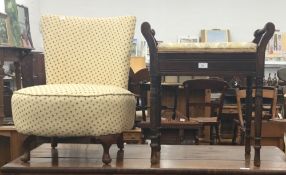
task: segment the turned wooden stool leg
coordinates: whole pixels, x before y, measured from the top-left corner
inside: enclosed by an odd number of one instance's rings
[[[238,125],[234,122],[233,128],[234,126],[232,139],[232,143],[234,146],[237,142],[238,129]]]
[[[195,145],[199,145],[199,130],[201,129],[195,129],[194,132],[194,143]]]
[[[255,110],[255,128],[254,147],[255,151],[254,160],[254,165],[259,167],[261,162],[260,159],[261,140],[261,135],[262,117],[262,113],[263,89],[262,91],[263,85],[263,77],[261,76],[257,76],[256,79],[256,86],[257,86],[255,102],[256,107]]]
[[[221,139],[220,132],[219,124],[218,124],[213,127],[215,127],[216,137],[215,137],[217,140],[216,144],[219,143],[220,144],[221,143]]]
[[[251,76],[247,76],[247,81],[246,98],[246,119],[245,140],[245,154],[246,156],[250,156],[251,149],[251,145],[250,141],[251,137],[250,134],[251,130],[251,126],[252,110],[253,103],[252,96],[252,89],[253,77]]]

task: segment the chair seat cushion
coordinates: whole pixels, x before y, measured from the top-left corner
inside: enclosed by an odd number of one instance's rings
[[[192,52],[196,53],[201,52],[205,53],[205,52],[209,53],[228,52],[256,52],[257,45],[255,43],[247,42],[219,42],[215,43],[159,43],[158,46],[158,53],[171,52],[183,52],[192,53]]]
[[[17,131],[24,134],[42,136],[56,136],[60,137],[75,136],[95,136],[122,133],[120,132],[132,128],[134,122],[135,108],[136,103],[134,95],[127,90],[120,87],[106,85],[84,84],[50,84],[25,88],[14,92],[12,99],[13,118]]]

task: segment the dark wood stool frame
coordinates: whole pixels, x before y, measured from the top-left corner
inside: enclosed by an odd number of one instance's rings
[[[255,102],[255,145],[254,166],[260,166],[261,133],[262,99],[262,92],[264,71],[265,53],[266,47],[275,30],[274,24],[270,22],[265,25],[263,29],[256,30],[254,34],[254,39],[252,42],[257,44],[257,52],[219,52],[213,53],[199,52],[195,53],[179,52],[158,52],[158,43],[154,36],[155,36],[155,32],[147,21],[141,24],[141,31],[149,47],[150,57],[150,74],[151,78],[150,99],[150,108],[151,152],[151,163],[154,164],[159,162],[160,158],[160,130],[161,120],[160,116],[161,108],[161,96],[160,92],[161,80],[161,76],[172,75],[207,75],[217,76],[230,75],[240,75],[248,77],[247,78],[246,118],[245,153],[246,160],[250,160],[250,152],[251,148],[250,141],[251,114],[252,110],[251,107],[253,102],[251,97],[253,80],[255,76],[255,83],[257,88]],[[206,69],[198,68],[198,63],[208,63],[208,68]]]

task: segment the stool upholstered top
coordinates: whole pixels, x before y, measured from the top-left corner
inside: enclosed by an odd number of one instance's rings
[[[213,43],[159,43],[157,47],[158,49],[158,53],[173,52],[199,53],[202,52],[214,53],[229,52],[256,52],[257,44],[250,42],[215,42]]]

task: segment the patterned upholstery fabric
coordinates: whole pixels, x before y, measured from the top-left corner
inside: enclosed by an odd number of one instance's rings
[[[217,43],[159,43],[158,48],[158,52],[195,52],[193,53],[202,52],[208,52],[212,53],[217,52],[256,52],[257,45],[255,43],[247,42],[221,42]]]
[[[45,136],[94,136],[119,133],[125,130],[132,128],[134,120],[136,102],[133,94],[127,90],[119,87],[108,85],[76,84],[54,84],[48,85],[36,86],[22,89],[15,92],[12,98],[13,113],[14,121],[17,131],[25,134],[29,134]]]
[[[44,40],[47,85],[31,87],[22,89],[15,92],[12,97],[12,107],[13,117],[16,129],[21,133],[30,135],[47,136],[96,136],[120,133],[125,130],[132,128],[134,119],[136,102],[133,94],[126,90],[128,82],[129,62],[130,51],[135,25],[135,17],[86,18],[58,16],[44,16],[42,19],[42,29]]]
[[[42,19],[42,30],[44,41],[46,74],[47,84],[76,83],[91,84],[89,83],[116,85],[127,89],[128,81],[129,61],[128,57],[130,52],[131,43],[134,33],[135,21],[135,17],[92,18],[68,17],[60,16],[44,16]]]

